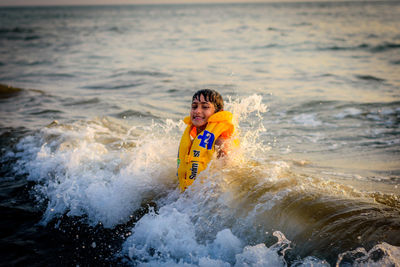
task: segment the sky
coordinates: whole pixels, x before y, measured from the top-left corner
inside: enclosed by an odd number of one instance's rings
[[[243,0],[0,0],[0,6],[25,6],[58,5],[104,5],[127,4],[171,4],[194,3],[234,3],[257,2],[285,2],[304,1],[308,0],[253,0],[249,1]],[[321,0],[324,1],[332,1],[330,0]]]

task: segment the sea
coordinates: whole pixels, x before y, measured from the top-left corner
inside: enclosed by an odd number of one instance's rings
[[[77,6],[0,7],[0,266],[222,266],[400,266],[400,1],[326,1],[322,2]],[[179,141],[185,127],[182,119],[189,114],[193,93],[202,88],[211,88],[221,93],[225,102],[225,109],[232,112],[240,145],[223,158],[215,158],[189,189],[182,193],[177,189],[176,160]]]

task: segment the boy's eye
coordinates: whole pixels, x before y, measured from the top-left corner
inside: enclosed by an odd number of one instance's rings
[[[194,109],[196,109],[200,107],[202,109],[209,109],[211,106],[208,104],[199,104],[201,105],[196,104],[192,104],[191,108]]]

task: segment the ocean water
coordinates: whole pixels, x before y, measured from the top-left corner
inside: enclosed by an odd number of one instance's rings
[[[2,266],[228,266],[400,266],[400,1],[365,2],[164,5],[0,8],[0,234],[0,253]],[[241,144],[228,158],[216,160],[183,195],[177,191],[176,157],[179,140],[184,128],[182,118],[188,114],[192,93],[201,88],[217,89],[225,98],[225,109],[233,112]]]

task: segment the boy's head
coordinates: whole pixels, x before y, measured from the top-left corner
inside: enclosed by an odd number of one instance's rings
[[[190,115],[193,125],[200,130],[206,127],[209,117],[215,113],[223,110],[223,100],[220,94],[213,90],[207,89],[203,89],[198,91],[193,95]]]
[[[223,99],[221,95],[216,91],[211,89],[202,89],[198,91],[193,95],[192,102],[193,102],[196,98],[199,102],[202,95],[203,96],[205,101],[209,102],[213,104],[215,108],[215,113],[223,110],[224,106]]]

